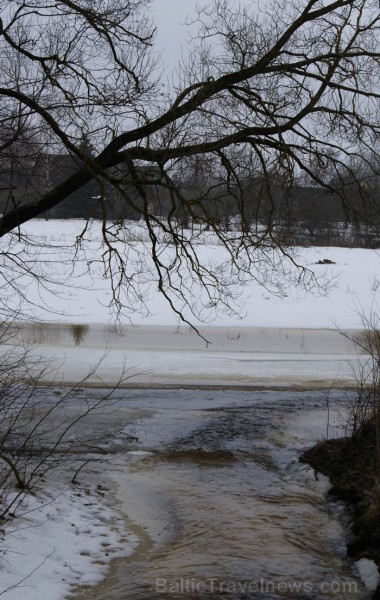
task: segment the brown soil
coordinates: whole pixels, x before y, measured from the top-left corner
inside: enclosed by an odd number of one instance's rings
[[[380,485],[375,482],[375,429],[373,423],[365,423],[354,437],[336,439],[320,442],[302,455],[300,460],[311,465],[315,470],[328,476],[332,485],[329,494],[333,495],[346,502],[349,510],[352,515],[352,540],[348,546],[348,554],[355,560],[362,558],[373,559],[380,568]],[[372,598],[380,600],[380,585]]]

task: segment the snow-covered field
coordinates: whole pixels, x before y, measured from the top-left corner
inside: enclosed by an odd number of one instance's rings
[[[116,381],[124,365],[132,377],[127,384],[157,384],[299,386],[329,387],[335,379],[344,386],[353,380],[347,358],[353,358],[353,344],[336,332],[337,328],[352,332],[362,327],[361,315],[376,309],[380,287],[380,255],[372,250],[337,248],[294,249],[296,260],[315,274],[321,286],[309,291],[293,285],[295,267],[278,273],[274,283],[263,268],[261,274],[267,289],[252,278],[234,286],[234,312],[201,306],[203,297],[197,286],[189,286],[190,299],[202,321],[184,311],[208,342],[201,338],[188,326],[183,326],[158,291],[153,275],[146,235],[135,223],[129,227],[128,239],[132,244],[126,254],[128,268],[139,284],[130,298],[130,307],[139,310],[120,314],[119,321],[110,306],[112,295],[108,279],[102,275],[102,266],[96,260],[104,249],[96,223],[86,236],[89,240],[87,254],[80,251],[76,257],[72,245],[84,222],[34,220],[22,228],[34,241],[28,249],[29,265],[48,280],[38,282],[20,271],[20,266],[27,257],[25,244],[15,237],[5,250],[14,252],[12,259],[2,256],[2,274],[7,280],[2,287],[4,306],[18,310],[23,322],[23,336],[39,344],[38,351],[60,364],[53,376],[67,383],[84,377],[90,366],[101,361],[97,373],[89,382],[99,385]],[[126,532],[117,508],[110,508],[94,489],[75,492],[55,483],[48,493],[43,487],[35,497],[28,498],[22,515],[7,529],[0,556],[0,592],[6,600],[47,598],[57,600],[66,597],[71,585],[93,583],[103,576],[111,557],[132,552],[136,539]],[[205,235],[197,240],[197,250],[202,260],[218,264],[226,258],[223,248],[213,237]],[[317,264],[327,258],[333,264]],[[18,285],[20,296],[11,285]],[[113,332],[116,323],[119,333]]]
[[[297,248],[292,250],[295,260],[315,275],[321,287],[315,286],[310,291],[301,286],[294,286],[294,280],[302,273],[289,263],[278,264],[274,279],[268,264],[258,264],[259,271],[252,271],[268,288],[263,287],[253,278],[245,277],[244,285],[236,283],[232,286],[234,314],[224,311],[221,303],[216,307],[200,307],[203,298],[197,285],[189,286],[188,296],[203,322],[184,311],[195,325],[207,324],[211,326],[236,327],[313,328],[361,328],[360,313],[368,311],[376,302],[380,288],[380,257],[378,252],[373,250],[344,248]],[[116,314],[108,309],[112,298],[108,276],[104,277],[100,257],[105,248],[101,240],[100,224],[95,222],[85,236],[87,250],[74,253],[73,244],[84,225],[84,221],[54,221],[34,220],[23,226],[22,232],[27,234],[34,245],[27,247],[15,237],[9,248],[19,261],[26,257],[28,266],[47,277],[46,288],[43,281],[38,285],[17,269],[13,257],[11,262],[2,257],[3,263],[13,272],[15,283],[20,286],[25,295],[20,305],[13,290],[9,294],[8,302],[34,319],[46,322],[81,324],[114,324]],[[124,256],[128,274],[139,287],[138,291],[130,289],[130,306],[135,312],[126,311],[121,316],[121,324],[161,326],[179,326],[178,318],[159,293],[150,255],[146,232],[139,224],[132,223],[127,228],[126,238],[130,245],[116,245]],[[195,247],[202,262],[216,267],[228,259],[223,247],[214,236],[206,235],[196,240]],[[335,264],[315,264],[327,259]]]

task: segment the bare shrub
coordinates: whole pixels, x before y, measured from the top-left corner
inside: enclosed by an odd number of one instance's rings
[[[53,388],[42,385],[45,377],[52,379],[59,366],[41,357],[35,348],[27,346],[17,334],[17,329],[5,323],[0,330],[0,340],[2,344],[2,352],[0,366],[0,519],[4,519],[9,515],[13,516],[21,505],[25,494],[30,492],[39,480],[66,460],[69,454],[80,450],[80,452],[102,453],[99,440],[93,432],[84,430],[80,425],[84,418],[112,402],[112,396],[117,387],[128,378],[124,367],[118,381],[110,388],[100,381],[105,390],[98,398],[92,398],[86,389],[87,380],[95,375],[101,360],[90,370],[82,380],[68,388],[59,387],[59,380]],[[87,460],[81,458],[81,465],[73,467],[73,480]]]
[[[380,323],[378,315],[373,309],[368,316],[361,315],[363,328],[361,332],[351,336],[344,334],[355,342],[358,354],[357,365],[353,368],[356,385],[356,396],[347,411],[347,420],[348,432],[354,439],[362,436],[364,431],[374,429],[374,461],[375,479],[378,485],[380,481]]]

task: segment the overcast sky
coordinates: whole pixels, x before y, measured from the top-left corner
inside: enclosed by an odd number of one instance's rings
[[[162,58],[164,64],[171,68],[175,67],[176,64],[181,55],[181,43],[186,49],[186,40],[188,37],[189,26],[183,25],[187,17],[193,15],[193,10],[197,3],[197,0],[153,0],[152,7],[152,17],[157,27],[157,36],[156,47],[163,53]],[[206,2],[198,2],[198,4],[205,4]]]

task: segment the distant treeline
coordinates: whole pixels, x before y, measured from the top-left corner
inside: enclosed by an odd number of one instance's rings
[[[108,179],[95,178],[55,207],[44,214],[45,219],[94,218],[105,218],[119,222],[127,220],[140,220],[147,213],[188,228],[198,225],[238,230],[244,227],[258,227],[263,223],[282,237],[285,244],[346,245],[365,247],[380,247],[380,187],[377,180],[363,182],[354,178],[348,181],[341,180],[318,187],[295,182],[291,185],[259,176],[243,178],[238,186],[224,181],[199,179],[190,172],[178,174],[171,180],[163,177],[158,167],[140,167],[132,175],[126,167],[110,170]],[[78,170],[80,163],[78,159],[66,154],[40,154],[27,169],[9,168],[0,170],[0,212],[4,214],[52,189]]]

